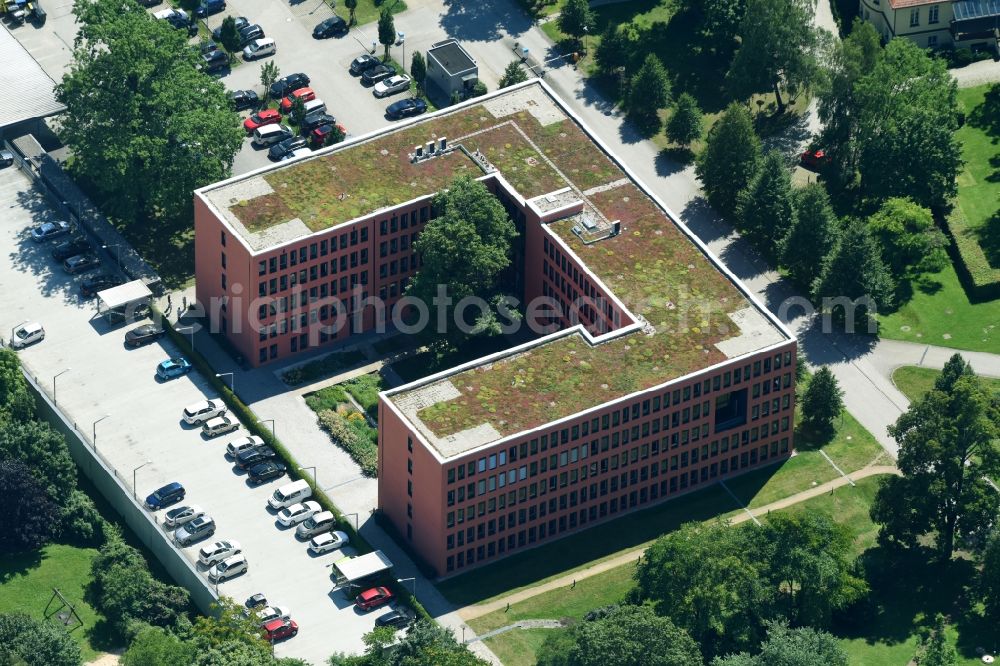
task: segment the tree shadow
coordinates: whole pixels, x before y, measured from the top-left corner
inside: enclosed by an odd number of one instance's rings
[[[981,129],[996,140],[1000,137],[1000,84],[995,84],[986,92],[983,103],[973,109],[968,115],[967,122],[974,127]]]
[[[655,167],[657,175],[665,177],[681,171],[688,165],[693,163],[695,157],[693,152],[690,148],[680,147],[673,147],[661,150],[657,155],[655,161]]]
[[[523,7],[513,0],[495,0],[491,2],[470,3],[463,0],[444,0],[445,12],[440,18],[439,24],[448,36],[467,41],[493,41],[501,39],[503,31],[514,37],[523,34],[533,25],[533,21]]]
[[[1000,209],[994,215],[975,231],[976,238],[984,253],[991,267],[1000,269]]]
[[[42,550],[38,549],[30,552],[14,553],[5,553],[0,560],[0,585],[5,584],[14,578],[22,576],[39,567],[44,559]]]
[[[720,112],[729,101],[722,86],[730,63],[726,57],[712,51],[700,36],[700,20],[697,10],[685,7],[672,16],[668,22],[656,21],[645,30],[637,52],[642,53],[654,53],[660,57],[670,73],[673,80],[675,92],[687,92],[697,99],[699,108],[708,113]]]
[[[684,209],[679,212],[681,220],[700,240],[706,244],[729,237],[733,232],[732,228],[722,220],[703,196],[697,196],[689,201]],[[657,165],[661,162],[658,158]]]

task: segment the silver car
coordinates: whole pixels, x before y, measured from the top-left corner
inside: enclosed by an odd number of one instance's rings
[[[206,538],[214,534],[216,527],[213,519],[210,516],[204,515],[192,520],[174,531],[174,539],[177,544],[181,546],[186,546]]]

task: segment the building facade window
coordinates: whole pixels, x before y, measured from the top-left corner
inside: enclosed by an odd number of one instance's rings
[[[939,22],[939,6],[932,6],[928,8],[928,24],[935,24]],[[935,36],[935,46],[937,41]]]
[[[912,8],[910,14],[910,21],[909,23],[910,27],[915,27],[919,26],[920,8]]]

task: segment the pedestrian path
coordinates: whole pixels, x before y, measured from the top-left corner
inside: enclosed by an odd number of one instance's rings
[[[645,551],[645,546],[621,554],[611,559],[603,561],[585,569],[579,570],[541,584],[486,603],[467,606],[458,611],[461,618],[467,622],[492,612],[506,608],[508,604],[517,603],[552,590],[570,586],[579,581],[632,562],[639,560]],[[883,474],[901,474],[895,466],[885,465],[871,465],[851,473],[850,477],[843,476],[763,506],[738,514],[731,519],[731,524],[738,524],[769,513],[770,511],[783,509],[851,484],[851,479],[856,480]]]
[[[537,629],[541,628],[550,629],[557,629],[565,626],[561,621],[548,619],[530,619],[520,621],[498,628],[466,641],[468,643],[480,641],[516,629]]]

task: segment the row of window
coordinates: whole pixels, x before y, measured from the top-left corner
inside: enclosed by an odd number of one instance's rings
[[[263,297],[303,285],[338,273],[338,269],[342,273],[368,264],[368,248],[358,250],[323,263],[313,265],[306,269],[291,272],[259,282],[258,287],[258,296]],[[363,284],[367,284],[367,271],[363,271]],[[341,285],[346,285],[347,276],[341,278]],[[341,290],[347,288],[342,286]]]
[[[557,516],[539,524],[527,526],[517,532],[447,556],[446,569],[451,571],[548,538],[553,538],[567,531],[687,489],[722,475],[757,464],[779,454],[788,454],[789,440],[785,438],[710,465],[649,484],[592,505]],[[601,492],[599,484],[592,484],[591,492],[577,496],[575,491],[561,495],[455,532],[445,536],[445,548],[451,551],[468,546],[560,511],[568,511],[583,503],[616,491]],[[641,477],[633,481],[631,477],[618,485],[619,490],[641,483]],[[657,472],[650,468],[648,478],[655,478]],[[598,486],[597,494],[593,494],[593,486]]]
[[[338,238],[334,237],[330,239],[324,239],[299,248],[290,252],[283,252],[279,255],[258,261],[258,275],[274,274],[292,267],[323,257],[338,250]],[[369,232],[365,225],[339,235],[339,249],[344,250],[368,242]]]

